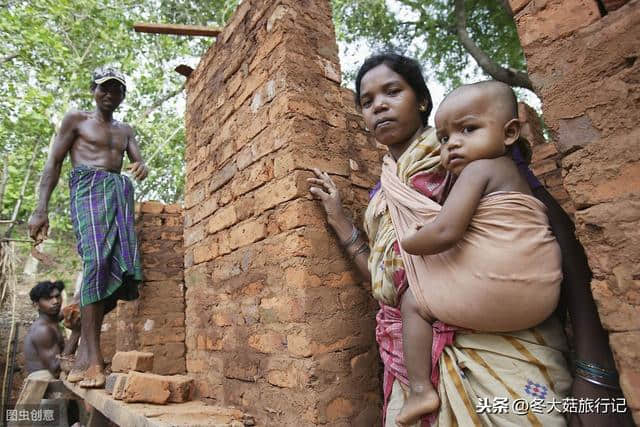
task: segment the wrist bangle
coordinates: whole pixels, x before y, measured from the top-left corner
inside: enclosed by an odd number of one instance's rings
[[[601,386],[613,390],[620,390],[618,379],[618,375],[616,371],[608,370],[595,363],[585,361],[577,358],[574,362],[574,370],[575,376],[595,385]]]
[[[350,252],[351,259],[355,259],[359,254],[363,253],[369,249],[368,246],[367,242],[363,241],[356,247],[358,248],[351,250],[353,251],[347,251]]]
[[[621,391],[620,387],[616,384],[617,385],[608,384],[586,376],[584,376],[576,372],[575,374],[577,378],[579,378],[583,380],[592,384],[606,388],[612,390]]]
[[[358,238],[360,233],[356,226],[354,224],[353,227],[352,232],[350,236],[347,240],[343,242],[343,241],[340,242],[343,247],[348,247],[354,243]]]

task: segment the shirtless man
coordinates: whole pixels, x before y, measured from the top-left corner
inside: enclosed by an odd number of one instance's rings
[[[46,281],[39,283],[32,288],[29,295],[34,305],[38,310],[39,316],[31,326],[24,342],[24,351],[27,371],[30,375],[39,372],[46,377],[56,378],[60,370],[58,355],[70,353],[77,343],[79,336],[79,325],[73,325],[72,335],[65,345],[64,338],[59,327],[59,323],[62,319],[61,315],[62,291],[65,285],[61,282],[50,282]]]
[[[137,298],[137,285],[143,279],[134,225],[134,209],[133,187],[129,178],[120,174],[125,151],[131,163],[129,171],[138,180],[143,180],[148,174],[131,127],[113,119],[113,113],[125,98],[126,83],[123,75],[114,69],[98,69],[92,74],[91,89],[97,108],[92,112],[71,111],[64,117],[46,163],[40,184],[38,206],[29,221],[29,234],[36,244],[43,242],[48,230],[48,205],[52,191],[57,184],[64,159],[69,152],[73,168],[70,176],[71,216],[78,243],[78,250],[83,262],[83,280],[80,291],[81,321],[81,340],[75,364],[68,377],[70,382],[78,382],[81,387],[103,387],[105,380],[104,363],[100,349],[100,331],[104,315],[114,308],[118,299],[131,300]]]

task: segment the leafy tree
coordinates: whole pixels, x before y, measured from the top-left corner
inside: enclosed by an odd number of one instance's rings
[[[449,87],[460,84],[461,79],[473,59],[483,73],[514,86],[532,89],[526,70],[525,61],[507,0],[332,0],[338,39],[348,42],[364,39],[375,50],[395,50],[413,56],[430,65],[439,81]]]
[[[37,183],[58,125],[65,113],[71,109],[92,110],[94,106],[89,87],[91,71],[99,66],[114,65],[128,75],[129,85],[126,99],[116,116],[134,126],[145,158],[150,158],[151,175],[136,190],[139,197],[154,198],[170,203],[182,198],[184,133],[182,129],[184,104],[184,78],[172,70],[181,62],[195,62],[212,43],[212,39],[133,33],[132,24],[137,21],[219,26],[223,25],[235,8],[237,0],[204,0],[196,2],[180,0],[40,0],[32,2],[0,1],[0,88],[4,96],[0,100],[0,220],[10,220],[17,205],[17,221],[25,221],[35,206]],[[68,192],[64,181],[70,168],[69,162],[65,162],[59,183],[50,203],[50,218],[53,230],[63,231],[71,229],[68,214]]]

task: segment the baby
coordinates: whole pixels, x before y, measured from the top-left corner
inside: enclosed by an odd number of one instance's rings
[[[404,352],[410,386],[410,394],[397,418],[399,425],[408,425],[437,409],[440,403],[437,392],[430,380],[431,367],[432,323],[437,320],[466,329],[493,332],[515,331],[536,326],[552,314],[557,305],[562,277],[560,251],[549,227],[544,205],[533,197],[526,180],[519,171],[510,154],[520,135],[520,123],[517,116],[517,101],[511,87],[496,81],[488,81],[459,87],[445,98],[435,114],[436,133],[441,145],[441,161],[443,166],[457,176],[457,180],[442,208],[427,200],[423,201],[426,207],[420,214],[420,225],[400,227],[398,233],[405,261],[412,265],[414,279],[409,278],[410,289],[402,300]],[[411,221],[394,218],[394,223]]]

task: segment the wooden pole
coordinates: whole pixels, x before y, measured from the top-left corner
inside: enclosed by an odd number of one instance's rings
[[[167,24],[136,23],[135,23],[133,29],[138,32],[180,35],[203,36],[216,37],[221,31],[221,29],[213,27],[189,25]]]

